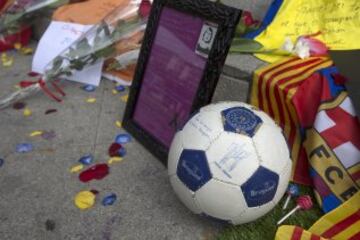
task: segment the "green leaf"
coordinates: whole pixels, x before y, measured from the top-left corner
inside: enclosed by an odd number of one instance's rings
[[[230,51],[236,53],[249,53],[261,51],[262,48],[263,50],[263,45],[260,43],[252,39],[239,38],[235,38],[232,43],[230,50]]]

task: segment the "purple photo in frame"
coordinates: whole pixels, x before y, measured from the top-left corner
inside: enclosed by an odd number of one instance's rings
[[[188,118],[200,83],[202,79],[207,60],[207,54],[206,49],[210,50],[217,29],[215,24],[208,23],[199,17],[193,16],[164,6],[161,16],[151,51],[149,60],[144,74],[142,87],[139,94],[133,118],[135,122],[147,131],[167,147],[169,147],[173,137],[178,127],[182,126]]]
[[[154,0],[140,53],[123,120],[123,127],[137,140],[165,164],[172,139],[178,129],[182,127],[191,115],[201,107],[210,103],[214,92],[241,14],[241,10],[205,0]]]

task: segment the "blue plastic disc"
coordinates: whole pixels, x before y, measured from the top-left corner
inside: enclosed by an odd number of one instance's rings
[[[82,157],[78,160],[79,162],[85,165],[89,165],[93,163],[94,159],[93,155],[91,154],[87,155],[86,155]]]
[[[92,92],[96,90],[96,87],[92,85],[87,85],[83,86],[83,89],[88,92]]]
[[[117,199],[117,198],[116,194],[112,193],[112,194],[105,196],[102,201],[102,205],[105,206],[109,206],[114,204],[114,203]]]
[[[121,144],[125,144],[131,141],[132,139],[130,135],[126,133],[122,133],[124,134],[120,134],[116,136],[115,141],[117,143]]]
[[[121,92],[125,91],[126,88],[124,87],[126,86],[120,85],[116,86],[115,89],[119,92]]]
[[[120,157],[124,157],[126,154],[126,149],[123,147],[119,149],[118,153]]]
[[[16,152],[21,153],[25,153],[29,152],[33,150],[33,145],[30,143],[20,143],[22,144],[17,144],[16,148]]]
[[[5,159],[0,158],[0,167],[2,167],[5,161],[3,160]]]

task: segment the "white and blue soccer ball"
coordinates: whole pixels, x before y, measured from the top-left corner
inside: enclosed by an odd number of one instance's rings
[[[226,221],[235,224],[240,224],[254,221],[267,213],[275,207],[286,191],[290,177],[292,163],[290,157],[289,150],[281,129],[267,114],[250,105],[239,102],[222,102],[202,107],[176,134],[171,145],[168,160],[168,171],[171,183],[175,192],[179,198],[189,209],[195,213]]]

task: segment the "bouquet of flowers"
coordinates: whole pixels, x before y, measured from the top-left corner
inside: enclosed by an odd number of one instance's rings
[[[81,71],[84,67],[92,65],[102,60],[113,57],[121,53],[139,48],[142,40],[147,21],[147,17],[149,12],[147,8],[142,8],[139,1],[132,1],[125,7],[120,7],[116,9],[103,19],[99,24],[95,25],[80,38],[48,64],[42,77],[37,82],[22,82],[21,86],[22,88],[3,99],[0,99],[0,109],[4,108],[19,100],[43,89],[45,93],[49,93],[46,87],[46,83],[51,82],[57,91],[59,87],[52,81],[70,76],[76,71]],[[60,99],[51,94],[52,97],[59,101]],[[63,95],[62,91],[58,91]]]
[[[42,14],[43,12],[67,3],[70,1],[68,0],[9,0],[9,2],[0,16],[0,36],[3,36],[9,34],[15,33],[22,29],[24,26],[28,26],[34,20],[36,15]]]

